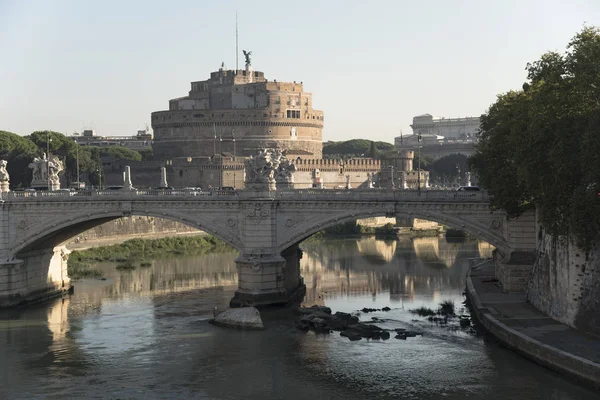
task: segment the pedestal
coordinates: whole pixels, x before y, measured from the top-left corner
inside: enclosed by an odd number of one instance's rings
[[[285,253],[287,259],[281,256],[241,256],[236,260],[239,282],[238,289],[230,303],[230,307],[285,305],[294,302],[301,301],[306,291],[306,287],[299,273],[299,259],[297,247]]]
[[[495,276],[499,281],[504,292],[526,292],[531,272],[536,258],[527,253],[514,252],[507,259],[503,259],[496,252],[495,263]]]
[[[33,180],[31,183],[31,188],[33,188],[39,190],[46,190],[55,191],[60,189],[60,183],[56,184],[51,182],[52,181],[44,180]]]
[[[19,259],[7,261],[0,264],[0,307],[7,307],[34,302],[61,295],[70,289],[70,280],[67,273],[67,262],[69,251],[63,245],[53,248],[33,251],[19,254]]]

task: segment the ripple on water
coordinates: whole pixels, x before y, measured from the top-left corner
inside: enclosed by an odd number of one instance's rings
[[[382,398],[424,399],[533,399],[581,400],[596,398],[595,394],[479,337],[437,326],[411,314],[410,309],[423,306],[433,308],[442,300],[451,300],[460,307],[468,258],[479,255],[477,242],[449,244],[437,239],[392,242],[364,239],[330,240],[306,245],[301,269],[307,285],[306,305],[327,305],[335,311],[354,312],[365,307],[379,308],[390,306],[392,311],[360,314],[361,320],[382,319],[376,323],[387,329],[401,328],[422,331],[424,335],[400,340],[350,342],[337,333],[319,336],[297,332],[289,314],[280,310],[263,313],[267,330],[259,332],[228,330],[208,324],[214,308],[225,309],[236,288],[237,271],[234,252],[155,260],[150,267],[121,274],[111,265],[103,265],[108,281],[84,281],[77,283],[75,294],[65,299],[0,316],[0,398],[199,399],[359,399]]]

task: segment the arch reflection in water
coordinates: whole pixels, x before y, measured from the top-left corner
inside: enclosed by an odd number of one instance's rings
[[[323,243],[309,242],[302,245],[305,253],[301,266],[307,289],[306,303],[324,304],[326,298],[370,296],[371,300],[381,293],[386,293],[387,299],[396,302],[415,301],[417,291],[431,301],[437,301],[447,291],[455,292],[464,289],[468,258],[481,257],[479,241],[469,240],[459,243],[447,243],[445,239],[436,237],[416,238],[400,238],[398,242],[369,238],[330,240]]]

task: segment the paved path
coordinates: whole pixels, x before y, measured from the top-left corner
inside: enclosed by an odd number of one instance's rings
[[[493,262],[487,262],[472,268],[469,272],[467,283],[467,291],[476,317],[487,330],[504,344],[541,364],[558,371],[575,377],[600,388],[600,338],[586,334],[561,323],[547,316],[526,301],[525,293],[504,293],[496,283]]]

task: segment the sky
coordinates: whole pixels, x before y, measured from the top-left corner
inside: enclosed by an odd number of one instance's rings
[[[525,65],[549,50],[563,52],[571,38],[586,25],[600,26],[600,0],[369,0],[237,1],[179,0],[175,2],[154,1],[0,0],[0,129],[26,135],[34,131],[48,129],[70,134],[93,128],[98,135],[133,135],[150,123],[151,112],[168,109],[168,100],[187,95],[192,81],[204,80],[224,62],[229,69],[235,67],[235,14],[238,10],[240,68],[243,64],[242,49],[251,50],[253,69],[263,71],[268,80],[304,82],[304,90],[313,93],[313,107],[325,111],[324,141],[363,138],[390,142],[401,133],[411,134],[412,117],[423,113],[447,117],[480,116],[502,92],[520,88],[526,77]]]

